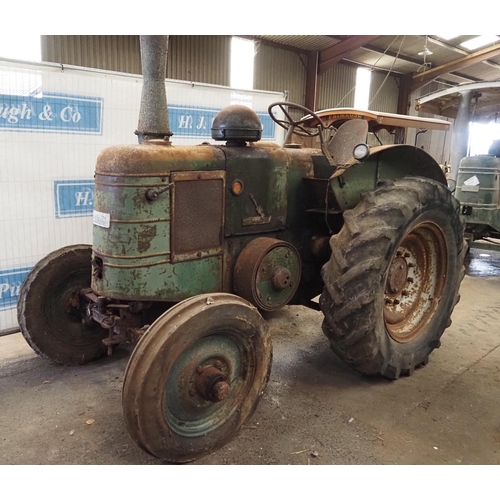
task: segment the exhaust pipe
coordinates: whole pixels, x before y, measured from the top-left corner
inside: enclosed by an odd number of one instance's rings
[[[165,84],[166,70],[168,47],[168,35],[154,35],[150,36],[140,35],[140,42],[143,84],[138,125],[136,132],[139,143],[154,139],[161,140],[170,145],[170,137],[174,134],[170,131]]]

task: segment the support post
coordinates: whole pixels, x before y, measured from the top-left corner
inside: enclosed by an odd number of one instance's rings
[[[451,165],[451,179],[456,181],[458,173],[458,169],[461,159],[467,156],[469,136],[470,108],[473,92],[469,90],[461,93],[461,98],[456,119],[454,124],[452,146],[450,161]]]

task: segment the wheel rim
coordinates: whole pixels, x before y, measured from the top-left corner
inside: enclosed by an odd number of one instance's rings
[[[186,348],[173,365],[163,389],[163,412],[166,420],[173,431],[183,437],[196,437],[208,434],[229,420],[245,398],[252,383],[255,352],[247,339],[233,331],[217,331],[204,336]]]
[[[78,346],[83,347],[93,344],[103,337],[103,330],[98,324],[88,325],[82,323],[82,319],[81,306],[79,296],[81,289],[90,286],[89,270],[86,269],[73,272],[69,275],[65,275],[62,280],[53,284],[53,291],[50,296],[46,297],[43,304],[43,309],[46,322],[54,337],[61,342],[71,346]]]
[[[410,343],[419,337],[426,331],[426,327],[431,320],[442,299],[446,280],[447,260],[447,247],[445,238],[440,228],[432,223],[422,223],[411,229],[403,238],[392,260],[388,270],[384,294],[384,318],[387,332],[396,341],[400,343]]]

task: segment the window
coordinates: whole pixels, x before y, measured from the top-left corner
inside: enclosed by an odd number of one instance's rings
[[[469,50],[474,50],[480,47],[494,43],[500,39],[497,35],[483,35],[471,39],[467,41],[459,44]]]
[[[41,62],[41,35],[35,35],[23,33],[18,35],[10,33],[12,34],[0,34],[0,57],[10,59],[16,59],[28,61]]]
[[[231,87],[241,89],[253,89],[254,61],[254,43],[252,40],[248,40],[236,37],[233,37],[231,43],[231,57],[230,80]]]
[[[356,84],[354,102],[354,107],[366,110],[368,110],[371,76],[371,71],[365,68],[358,68],[356,76]]]

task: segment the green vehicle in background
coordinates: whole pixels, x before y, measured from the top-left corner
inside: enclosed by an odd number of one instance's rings
[[[451,87],[446,87],[417,98],[416,110],[454,119],[450,164],[449,183],[454,190],[455,197],[461,203],[461,212],[466,224],[466,240],[474,246],[474,241],[500,237],[500,140],[493,141],[486,155],[468,156],[470,128],[471,122],[493,123],[497,122],[498,108],[500,101],[500,81],[486,81],[462,84]],[[476,246],[483,246],[481,242]]]
[[[466,157],[460,161],[456,186],[455,195],[461,206],[461,211],[466,224],[465,236],[468,242],[472,243],[477,240],[488,240],[488,238],[500,239],[500,139],[492,143],[486,155],[481,155]]]

